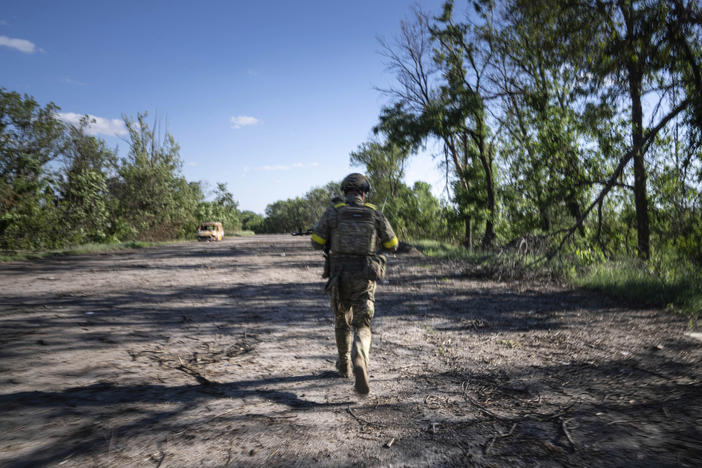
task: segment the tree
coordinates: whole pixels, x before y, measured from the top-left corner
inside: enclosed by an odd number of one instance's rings
[[[439,202],[431,192],[431,186],[425,182],[417,181],[411,188],[404,184],[399,187],[397,193],[387,204],[384,213],[400,238],[409,240],[424,239],[436,239],[444,237],[444,233],[446,221],[442,214]]]
[[[447,1],[441,14],[433,25],[426,14],[417,11],[414,25],[402,24],[402,36],[397,48],[385,47],[391,70],[395,71],[400,88],[385,90],[396,102],[381,111],[380,123],[375,129],[387,134],[390,142],[414,151],[429,138],[437,138],[442,142],[446,163],[458,183],[458,190],[464,194],[470,194],[481,189],[485,197],[462,196],[458,194],[455,198],[465,218],[466,231],[465,244],[471,246],[474,214],[479,213],[484,216],[485,228],[482,242],[484,246],[491,246],[495,239],[494,225],[497,211],[494,157],[496,153],[487,111],[488,83],[484,76],[492,61],[492,53],[487,44],[483,28],[469,23],[456,23],[453,18],[453,1]],[[480,16],[485,28],[489,28],[489,14]],[[469,206],[464,203],[481,200],[484,206]]]
[[[181,175],[182,163],[179,154],[179,147],[172,135],[167,133],[161,138],[156,130],[148,127],[145,114],[138,114],[136,121],[125,116],[124,121],[128,131],[130,148],[127,157],[122,159],[118,172],[119,178],[113,189],[118,202],[118,215],[121,222],[119,226],[119,237],[135,238],[147,240],[163,240],[187,235],[196,221],[193,215],[202,194],[193,188]],[[153,127],[159,126],[157,121]]]
[[[355,151],[350,154],[350,161],[352,165],[361,166],[365,168],[364,172],[369,181],[372,188],[369,199],[382,207],[387,201],[398,195],[405,173],[405,165],[409,156],[408,151],[397,145],[389,142],[383,144],[377,141],[371,141],[361,144]]]
[[[570,47],[562,58],[568,62],[586,64],[592,92],[611,105],[621,104],[628,111],[631,143],[629,147],[618,159],[618,163],[594,202],[585,210],[577,223],[569,230],[568,236],[578,228],[592,209],[601,202],[617,181],[629,162],[633,160],[633,196],[635,204],[638,254],[643,260],[650,257],[650,219],[646,156],[660,131],[679,114],[693,109],[698,117],[702,101],[699,91],[702,82],[699,62],[700,40],[699,33],[700,6],[695,2],[652,0],[574,0],[566,4],[553,0],[541,5],[554,13],[560,24],[559,37]],[[645,98],[658,100],[649,125],[644,125],[644,110],[643,105]],[[686,96],[681,102],[672,103],[670,99],[673,89]],[[533,13],[526,1],[517,1],[516,5],[528,14]],[[573,34],[574,29],[580,31],[578,35]]]
[[[266,207],[265,214],[264,231],[273,233],[292,232],[304,232],[313,227],[326,209],[330,207],[332,198],[340,194],[339,182],[331,182],[322,187],[313,188],[302,197],[274,202]]]
[[[116,169],[117,159],[116,152],[107,149],[103,141],[85,133],[91,122],[86,115],[77,126],[68,125],[68,141],[63,153],[64,167],[58,182],[63,231],[63,238],[69,243],[76,244],[84,242],[101,242],[105,240],[111,227],[110,211],[111,199],[107,184],[108,174]]]
[[[62,124],[55,116],[59,108],[51,102],[42,108],[31,96],[6,91],[0,87],[0,247],[8,249],[17,248],[36,248],[42,246],[53,246],[58,238],[52,231],[56,223],[55,195],[52,188],[53,177],[48,167],[49,163],[59,157],[65,145],[64,128]]]
[[[262,216],[252,211],[246,210],[241,213],[242,229],[246,231],[252,231],[257,234],[264,232],[264,226],[265,218]]]
[[[552,10],[532,2],[521,5],[528,13],[509,4],[502,13],[501,27],[491,32],[490,43],[496,59],[490,78],[501,99],[501,111],[498,119],[504,131],[501,140],[505,178],[502,194],[510,225],[511,235],[521,235],[537,229],[546,234],[565,227],[579,219],[592,187],[603,178],[602,169],[607,162],[602,151],[593,150],[597,145],[582,145],[591,137],[587,121],[605,122],[614,142],[620,134],[612,131],[616,126],[602,108],[592,109],[584,105],[585,93],[581,86],[584,70],[575,63],[564,63],[565,47],[556,34],[561,21],[554,18]],[[603,132],[599,135],[601,146],[612,143],[603,139],[609,133]],[[579,232],[585,236],[585,229],[580,225]]]

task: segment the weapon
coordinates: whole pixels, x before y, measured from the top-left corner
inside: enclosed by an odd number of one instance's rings
[[[329,250],[328,246],[325,246],[322,250],[323,255],[324,259],[324,264],[322,278],[326,279],[330,277],[330,265]]]
[[[312,229],[309,229],[305,231],[299,231],[291,233],[292,236],[296,236],[311,235],[312,233]]]

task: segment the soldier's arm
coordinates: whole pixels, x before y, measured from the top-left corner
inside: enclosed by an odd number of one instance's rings
[[[379,234],[383,249],[393,252],[397,251],[399,243],[398,239],[394,232],[392,227],[382,213],[378,213],[379,217]]]
[[[317,250],[320,250],[328,246],[328,243],[330,231],[329,220],[332,213],[330,212],[331,208],[329,208],[322,216],[312,230],[311,239],[312,247]]]

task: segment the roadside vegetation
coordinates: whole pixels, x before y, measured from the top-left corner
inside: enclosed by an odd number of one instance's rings
[[[446,1],[441,11],[414,11],[394,40],[380,41],[384,60],[395,79],[382,93],[387,99],[369,138],[349,154],[350,163],[368,176],[373,189],[368,200],[390,220],[400,238],[431,255],[461,259],[476,265],[477,272],[501,278],[536,277],[561,281],[653,306],[685,310],[692,318],[700,315],[702,274],[702,11],[698,1],[562,2],[558,0],[481,2]],[[113,244],[191,239],[199,222],[222,221],[227,236],[234,232],[283,233],[308,231],[339,192],[339,180],[322,181],[303,196],[271,203],[262,214],[242,210],[225,183],[185,180],[176,139],[144,114],[125,118],[129,147],[123,156],[89,133],[88,117],[75,127],[60,121],[53,102],[42,107],[32,97],[0,88],[0,251],[9,252],[50,251],[83,244]],[[408,161],[427,148],[435,148],[435,162],[445,170],[444,198],[438,200],[427,182],[404,183]]]
[[[580,252],[569,255],[565,254],[552,262],[545,262],[545,257],[505,250],[469,250],[464,246],[431,240],[420,239],[411,244],[428,257],[453,260],[462,264],[457,274],[476,277],[485,277],[501,280],[530,280],[554,282],[597,292],[632,306],[666,308],[685,315],[690,321],[690,327],[695,327],[702,312],[702,269],[687,259],[657,256],[649,262],[643,262],[638,259],[626,258],[595,261]]]
[[[33,259],[38,259],[56,256],[84,254],[97,254],[119,250],[132,249],[140,249],[154,246],[167,244],[169,242],[154,242],[129,241],[108,244],[104,243],[91,243],[55,249],[33,250],[5,250],[0,252],[0,262]]]

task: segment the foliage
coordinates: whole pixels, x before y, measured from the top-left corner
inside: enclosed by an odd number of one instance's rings
[[[604,262],[599,262],[583,267],[581,272],[573,278],[573,284],[588,289],[602,292],[615,298],[643,306],[676,308],[696,320],[702,312],[702,269],[692,264],[685,258],[667,255],[656,255],[647,263],[629,258],[615,259]]]
[[[78,126],[67,126],[68,140],[63,156],[65,166],[60,175],[57,183],[60,200],[61,228],[66,244],[71,245],[94,242],[102,242],[106,240],[111,227],[110,212],[110,195],[108,189],[108,175],[116,166],[116,154],[105,147],[104,142],[86,134],[86,130],[91,121],[85,116]]]
[[[415,151],[428,139],[438,140],[443,148],[446,166],[454,180],[456,211],[464,218],[466,229],[464,244],[472,248],[473,217],[475,212],[481,212],[484,229],[482,244],[487,247],[495,241],[495,225],[497,214],[495,160],[496,150],[492,137],[492,126],[496,124],[490,117],[487,108],[490,81],[484,76],[491,66],[493,54],[486,48],[484,29],[490,27],[488,16],[482,16],[483,24],[478,26],[469,22],[455,22],[452,1],[447,1],[441,15],[431,20],[426,13],[417,12],[414,25],[402,24],[402,36],[396,47],[385,46],[390,68],[396,72],[398,87],[385,91],[394,98],[392,103],[381,110],[379,125],[375,127],[376,132],[385,134],[393,144]]]
[[[248,210],[241,212],[241,219],[242,229],[246,231],[251,231],[255,233],[264,233],[264,228],[265,218],[257,213]]]
[[[31,96],[22,96],[15,92],[8,92],[0,87],[0,248],[6,249],[17,248],[31,248],[36,246],[51,247],[55,245],[59,237],[53,231],[59,218],[55,208],[56,198],[52,189],[53,175],[48,168],[49,164],[60,156],[65,144],[64,126],[55,117],[58,107],[51,103],[41,108]]]
[[[372,190],[369,196],[369,201],[374,203],[380,207],[384,207],[388,200],[395,198],[403,185],[402,181],[405,174],[405,165],[409,156],[408,152],[398,145],[389,142],[382,144],[377,141],[369,141],[359,146],[357,150],[350,154],[350,164],[358,166],[364,166],[364,172],[370,183]]]
[[[438,201],[431,192],[431,186],[427,183],[418,181],[411,188],[402,183],[398,188],[396,196],[389,200],[385,207],[384,214],[393,227],[400,239],[407,240],[417,239],[429,235],[438,238],[445,238],[446,226],[446,221],[442,216],[442,211]]]
[[[555,281],[605,294],[615,299],[626,301],[632,306],[669,308],[683,313],[695,323],[702,313],[702,269],[684,257],[672,255],[656,255],[647,263],[630,256],[608,260],[596,249],[575,249],[547,265],[537,261],[538,257],[531,254],[507,249],[501,251],[489,250],[483,251],[469,250],[462,246],[433,240],[423,239],[413,242],[414,246],[428,257],[456,260],[456,275],[496,279],[537,280]]]
[[[331,182],[325,186],[314,188],[302,197],[278,201],[267,206],[265,211],[266,215],[263,228],[264,232],[273,233],[283,233],[304,232],[311,229],[327,208],[331,206],[331,202],[334,197],[339,195],[340,190],[339,183]]]
[[[182,164],[179,154],[179,147],[172,135],[167,133],[161,139],[156,129],[149,128],[145,113],[138,115],[135,121],[125,116],[124,121],[128,131],[130,147],[127,157],[122,159],[113,191],[117,199],[117,217],[123,222],[115,234],[119,239],[146,240],[163,240],[182,237],[192,233],[198,221],[193,215],[201,198],[202,193],[186,181],[180,173]]]
[[[229,235],[242,229],[242,223],[241,214],[238,209],[238,204],[234,199],[233,194],[229,192],[226,183],[218,183],[214,193],[214,201],[200,201],[197,206],[195,217],[198,223],[209,221],[218,221],[222,223],[225,235]]]
[[[361,166],[373,185],[368,199],[382,210],[404,242],[430,237],[443,244],[417,243],[426,253],[470,261],[477,265],[470,273],[502,278],[553,278],[612,293],[634,295],[647,304],[699,311],[702,258],[702,61],[702,6],[693,0],[579,0],[448,2],[434,15],[417,10],[412,22],[403,22],[397,43],[382,43],[385,59],[398,82],[383,91],[390,101],[380,110],[373,137],[350,154],[351,165]],[[87,119],[75,127],[60,123],[55,105],[40,106],[30,97],[0,89],[0,249],[51,249],[75,243],[190,237],[200,221],[223,221],[226,231],[289,232],[309,230],[340,192],[337,182],[310,189],[305,195],[269,204],[263,216],[240,208],[225,184],[220,184],[207,202],[202,183],[187,182],[182,175],[178,144],[170,134],[160,135],[157,121],[150,129],[143,114],[125,121],[129,131],[129,154],[121,159],[100,140],[86,134]],[[448,200],[437,201],[424,181],[407,187],[404,180],[407,161],[431,143],[439,143],[438,159],[446,171]],[[476,247],[473,237],[482,237],[483,251],[462,250],[457,245]]]

